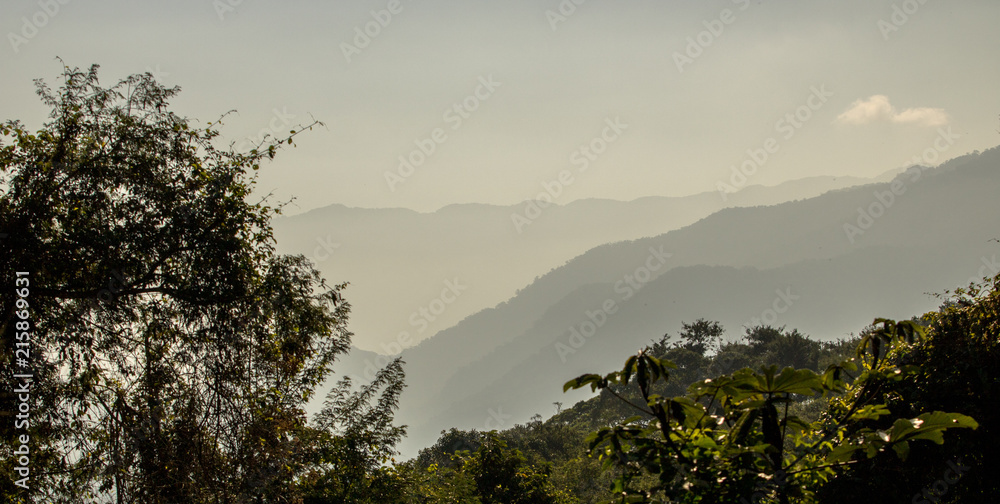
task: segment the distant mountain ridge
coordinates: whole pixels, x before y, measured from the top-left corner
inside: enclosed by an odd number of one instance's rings
[[[884,178],[885,174],[874,179],[847,177],[814,177],[788,182],[773,187],[749,186],[723,200],[716,191],[683,197],[646,197],[628,202],[587,198],[542,209],[541,215],[518,233],[511,216],[523,212],[528,202],[507,206],[472,204],[449,205],[429,214],[401,208],[377,209],[354,208],[336,204],[292,216],[280,216],[273,221],[279,252],[310,256],[328,281],[352,283],[344,295],[353,306],[351,325],[357,346],[389,355],[453,325],[476,311],[502,303],[536,278],[589,249],[606,243],[655,235],[687,225],[722,208],[777,203]],[[448,281],[465,287],[453,301],[451,293],[440,299]]]
[[[544,275],[506,302],[482,311],[404,353],[410,387],[404,395],[399,420],[412,426],[407,447],[426,446],[443,427],[482,428],[491,421],[524,421],[533,413],[546,413],[551,401],[565,401],[560,384],[583,371],[603,371],[640,345],[700,316],[722,320],[735,338],[735,329],[755,318],[766,320],[769,307],[790,287],[795,306],[773,316],[777,325],[786,324],[822,338],[834,338],[859,329],[876,316],[906,317],[934,307],[934,300],[918,293],[939,291],[962,284],[996,259],[997,246],[988,240],[1000,236],[994,218],[999,215],[1000,151],[993,149],[955,159],[934,170],[919,166],[896,176],[894,185],[887,182],[837,190],[813,198],[768,206],[724,209],[689,226],[656,236],[598,246]],[[557,351],[556,342],[570,348],[571,327],[585,323],[609,299],[621,304],[596,335],[571,353]],[[651,246],[671,253],[667,266],[652,274],[627,302],[614,286],[649,261]],[[856,226],[861,234],[848,233],[849,226]]]

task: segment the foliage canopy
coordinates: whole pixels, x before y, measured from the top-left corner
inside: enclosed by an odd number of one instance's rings
[[[389,425],[403,379],[399,362],[390,365],[362,399],[345,405],[350,396],[338,390],[318,425],[308,426],[303,408],[331,370],[335,357],[349,350],[351,334],[345,326],[351,307],[340,295],[346,284],[328,285],[305,257],[277,255],[269,221],[280,209],[263,200],[250,202],[257,168],[301,131],[291,130],[281,139],[269,138],[246,153],[217,147],[218,121],[200,127],[168,110],[179,89],[161,86],[148,74],[131,76],[110,87],[101,87],[96,65],[85,71],[64,67],[62,86],[56,91],[36,80],[39,97],[52,109],[49,120],[35,133],[16,120],[0,125],[0,254],[4,259],[0,282],[13,286],[15,271],[29,272],[32,323],[30,332],[33,406],[29,431],[32,441],[30,492],[21,492],[13,480],[11,449],[19,432],[6,420],[0,429],[4,442],[0,492],[6,501],[78,502],[88,498],[119,502],[296,502],[300,498],[299,477],[332,461],[311,443],[350,444],[360,471],[372,471],[402,433]],[[16,305],[13,291],[0,289],[2,411],[13,411],[17,362],[13,356]],[[361,405],[380,387],[383,394],[374,414]],[[357,429],[358,417],[370,422],[367,429]]]

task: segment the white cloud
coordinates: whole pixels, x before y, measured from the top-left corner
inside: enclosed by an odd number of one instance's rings
[[[837,120],[844,123],[853,124],[863,124],[882,119],[891,119],[893,112],[892,107],[888,99],[885,95],[875,95],[865,100],[858,100],[853,103],[849,109],[838,116]]]
[[[893,122],[902,123],[914,123],[927,126],[938,126],[947,124],[948,118],[944,110],[939,108],[911,108],[903,111],[893,116]]]
[[[905,123],[926,126],[938,126],[947,124],[948,117],[945,111],[939,108],[910,108],[897,112],[886,95],[873,95],[867,99],[855,101],[849,108],[837,117],[837,121],[846,124],[865,124],[878,121],[890,121],[896,123]]]

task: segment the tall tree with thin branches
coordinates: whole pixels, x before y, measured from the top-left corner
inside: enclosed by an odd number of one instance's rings
[[[346,284],[328,285],[305,257],[277,255],[269,221],[282,207],[251,198],[257,169],[304,128],[266,139],[246,153],[218,145],[218,121],[201,126],[168,110],[179,88],[159,85],[150,74],[133,75],[109,87],[101,87],[96,65],[85,71],[65,66],[57,92],[36,80],[39,97],[52,109],[50,119],[35,133],[16,120],[0,124],[0,257],[1,411],[15,412],[14,375],[19,369],[14,353],[18,306],[14,289],[16,272],[26,272],[30,283],[30,368],[33,373],[30,427],[19,431],[6,417],[1,424],[0,491],[8,502],[80,502],[89,498],[120,503],[191,503],[295,502],[295,476],[302,471],[302,434],[307,425],[304,406],[327,376],[336,357],[349,349],[351,334],[345,326],[351,307],[340,295]],[[16,484],[11,450],[22,433],[30,433],[31,469],[28,491]]]

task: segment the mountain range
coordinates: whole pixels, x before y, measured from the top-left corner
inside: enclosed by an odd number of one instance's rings
[[[457,279],[468,289],[451,298],[453,302],[414,347],[384,345],[380,354],[358,349],[335,366],[335,373],[362,378],[399,351],[406,362],[407,384],[396,420],[410,428],[401,450],[408,456],[433,442],[441,430],[451,427],[485,430],[510,427],[537,414],[554,414],[553,402],[570,403],[588,397],[586,392],[562,394],[562,383],[584,372],[607,372],[632,352],[698,318],[721,321],[731,341],[740,337],[745,327],[760,324],[793,327],[816,338],[830,340],[857,333],[876,317],[907,318],[935,308],[941,301],[931,295],[998,271],[995,216],[1000,215],[1000,148],[964,155],[937,167],[915,166],[870,180],[821,178],[793,182],[777,187],[749,187],[722,200],[717,192],[682,198],[647,198],[626,203],[592,199],[549,208],[519,235],[509,219],[517,207],[451,206],[429,215],[403,210],[365,210],[330,207],[287,219],[275,225],[280,244],[292,251],[309,229],[329,229],[344,237],[368,237],[366,258],[354,258],[358,277],[394,282],[393,272],[407,271],[399,285],[435,284],[427,296],[443,289],[443,279]],[[319,263],[327,277],[346,278],[351,270],[336,254],[352,250],[345,244],[329,255],[341,270]],[[367,278],[381,261],[397,257],[392,267]],[[464,301],[490,307],[468,314]],[[370,300],[376,308],[402,302],[390,296],[386,302]],[[357,293],[351,304],[362,307],[364,297]],[[508,298],[489,306],[490,298],[504,295]],[[411,243],[401,257],[399,247]],[[437,247],[427,241],[440,237]]]
[[[487,430],[525,422],[534,414],[552,414],[554,401],[570,403],[589,396],[583,392],[564,396],[561,384],[585,372],[605,373],[644,345],[701,317],[722,322],[730,340],[740,337],[745,327],[762,323],[793,328],[820,339],[830,340],[855,334],[877,317],[908,318],[936,308],[941,301],[932,295],[999,272],[996,217],[1000,212],[1000,151],[995,150],[964,156],[937,168],[915,167],[888,182],[831,191],[813,198],[774,205],[722,210],[689,226],[660,235],[598,246],[536,280],[507,302],[470,317],[403,354],[411,387],[402,401],[399,420],[411,426],[404,454],[433,442],[440,430],[450,427]]]

